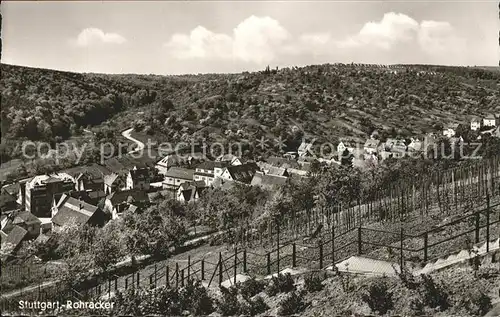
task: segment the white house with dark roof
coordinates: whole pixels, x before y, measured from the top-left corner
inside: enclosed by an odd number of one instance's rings
[[[255,173],[259,168],[256,163],[252,162],[253,163],[246,163],[241,165],[233,166],[226,167],[220,178],[227,180],[234,181],[247,184],[251,184],[250,183]]]
[[[186,182],[180,185],[177,191],[176,195],[176,199],[181,202],[193,202],[197,200],[198,200],[204,189],[208,188],[207,187],[204,181],[196,181],[192,182]]]
[[[150,185],[151,181],[150,172],[148,168],[137,168],[135,165],[134,168],[130,170],[128,174],[127,173],[126,184],[126,189],[135,189],[148,191],[150,189]]]
[[[228,165],[242,165],[243,163],[242,159],[235,155],[231,154],[225,154],[216,158],[216,161],[219,162],[225,162],[230,164]]]
[[[194,180],[194,170],[185,168],[177,167],[172,167],[165,173],[165,177],[163,181],[163,188],[168,189],[177,190],[180,185],[186,182],[190,182]]]
[[[199,164],[196,168],[194,174],[193,172],[193,177],[194,181],[203,181],[207,186],[211,186],[216,177],[221,177],[223,172],[226,167],[230,166],[230,162],[224,161],[215,161],[217,162],[210,161],[206,161]]]
[[[104,208],[104,212],[112,215],[112,219],[116,219],[120,217],[123,212],[129,208],[131,204],[139,207],[143,207],[149,203],[149,197],[145,191],[138,190],[134,189],[125,190],[113,193],[107,196],[105,201]]]
[[[112,174],[104,176],[104,190],[106,195],[109,195],[117,191],[121,190],[124,185],[124,182],[123,177],[115,173],[112,173]]]
[[[166,156],[161,160],[155,166],[158,170],[160,174],[165,174],[170,168],[175,167],[189,167],[201,162],[205,160],[206,158],[204,154],[200,152],[188,154],[171,154]]]

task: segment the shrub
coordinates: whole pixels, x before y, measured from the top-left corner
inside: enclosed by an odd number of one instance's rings
[[[394,270],[396,271],[399,278],[404,286],[411,290],[414,290],[418,288],[419,284],[419,283],[411,271],[406,267],[402,267],[402,268],[399,273],[395,268]]]
[[[150,291],[145,293],[142,297],[141,305],[143,308],[142,310],[144,314],[155,314],[176,315],[180,315],[182,312],[182,306],[180,300],[178,290],[162,287]]]
[[[245,315],[255,316],[255,315],[263,313],[269,309],[269,307],[261,296],[257,296],[254,300],[245,300],[245,302],[242,306],[241,313]]]
[[[496,277],[500,275],[498,268],[496,268],[485,266],[483,267],[482,265],[477,272],[477,277],[483,279],[488,279]]]
[[[292,291],[296,289],[295,288],[294,281],[290,273],[285,273],[287,274],[278,274],[277,276],[273,276],[271,282],[267,287],[266,290],[266,294],[270,296],[274,296],[279,293],[287,293]]]
[[[294,291],[291,293],[279,303],[278,315],[282,316],[286,316],[296,314],[301,312],[304,311],[307,306],[303,299],[303,294]]]
[[[228,316],[239,315],[241,310],[240,305],[238,301],[238,289],[234,287],[227,288],[221,287],[222,298],[216,302],[220,313],[224,316]]]
[[[202,285],[200,281],[195,281],[189,280],[187,284],[184,288],[180,289],[179,294],[181,306],[183,310],[187,310],[191,312],[191,314],[198,315],[207,315],[213,312],[213,301],[208,294],[206,288]]]
[[[441,286],[435,282],[432,277],[428,275],[422,274],[421,277],[422,278],[421,291],[422,297],[423,295],[424,304],[432,308],[436,308],[438,307],[442,310],[446,310],[449,306],[449,296]]]
[[[368,287],[368,291],[362,295],[363,301],[367,303],[372,311],[377,312],[382,315],[394,307],[393,296],[392,292],[390,292],[387,283],[381,279],[377,279]]]
[[[474,288],[467,288],[467,291],[461,297],[456,306],[465,309],[470,315],[477,316],[484,316],[492,307],[491,298],[485,294],[481,291]]]
[[[252,277],[252,278],[240,284],[240,292],[243,297],[243,298],[248,299],[263,291],[265,289],[266,285],[266,281],[259,281],[254,278],[256,277]]]
[[[305,284],[304,285],[305,289],[309,292],[315,292],[320,291],[324,288],[323,287],[322,281],[325,279],[318,274],[317,274],[312,273],[312,274],[307,275],[304,280]]]

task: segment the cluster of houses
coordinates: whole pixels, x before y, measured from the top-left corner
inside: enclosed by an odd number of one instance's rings
[[[160,197],[172,199],[187,203],[197,201],[207,188],[229,189],[238,184],[268,188],[283,184],[291,176],[306,177],[308,167],[300,166],[296,161],[278,157],[272,158],[267,162],[246,161],[233,155],[223,155],[214,160],[210,160],[201,153],[190,153],[189,155],[175,154],[168,155],[157,162],[127,157],[107,160],[104,165],[96,164],[76,167],[48,175],[39,175],[3,187],[0,196],[0,207],[2,212],[0,236],[2,247],[2,259],[13,257],[24,241],[44,241],[49,238],[51,232],[57,232],[75,226],[91,225],[101,227],[122,216],[124,212],[139,212],[153,203]]]
[[[313,151],[314,144],[303,141],[296,152],[289,152],[280,157],[276,156],[268,158],[264,161],[247,161],[239,157],[229,154],[210,160],[201,151],[187,154],[170,154],[158,161],[147,158],[132,158],[128,156],[109,159],[102,164],[95,164],[76,167],[48,175],[39,175],[2,187],[0,195],[1,223],[0,237],[1,241],[2,259],[13,257],[24,241],[36,240],[41,241],[47,240],[51,233],[75,226],[92,225],[101,227],[122,216],[124,212],[140,212],[161,197],[188,203],[198,200],[208,188],[230,189],[237,184],[260,187],[270,189],[283,184],[291,177],[307,177],[312,164],[315,160],[329,164],[342,164],[342,159],[347,152],[353,158],[352,165],[364,167],[367,161],[376,161],[391,158],[400,158],[411,152],[422,152],[436,141],[437,136],[431,133],[419,138],[401,139],[391,138],[381,141],[376,130],[364,143],[356,140],[341,140],[328,156],[318,157]],[[500,137],[500,126],[498,117],[491,115],[481,119],[471,120],[470,131],[482,130]],[[458,142],[463,141],[457,134],[457,126],[444,126],[443,135]]]

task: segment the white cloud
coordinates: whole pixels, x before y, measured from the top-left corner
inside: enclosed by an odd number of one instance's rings
[[[174,34],[169,41],[165,45],[173,56],[180,59],[198,58],[219,59],[229,59],[238,60],[246,62],[253,62],[259,64],[272,61],[279,53],[283,45],[290,39],[290,35],[286,29],[279,24],[279,22],[269,17],[261,17],[251,16],[239,24],[233,31],[231,35],[220,33],[215,33],[201,26],[196,27],[188,34]]]
[[[269,17],[261,17],[251,16],[236,26],[230,34],[212,32],[200,25],[187,34],[178,33],[173,35],[165,45],[169,50],[171,55],[179,59],[231,60],[264,64],[288,56],[310,55],[330,57],[348,54],[368,56],[378,56],[372,49],[377,49],[383,52],[398,52],[395,54],[406,54],[410,59],[415,59],[418,54],[427,56],[433,61],[446,59],[450,53],[460,51],[465,45],[465,41],[458,36],[453,28],[448,22],[426,21],[419,22],[411,17],[401,13],[390,12],[385,14],[378,22],[366,22],[357,34],[341,39],[336,39],[328,32],[306,33],[293,36],[277,21]]]
[[[367,22],[358,33],[343,40],[334,42],[338,48],[355,48],[363,46],[388,50],[403,46],[415,45],[422,50],[425,54],[442,57],[452,51],[462,50],[466,42],[456,34],[454,29],[449,22],[435,21],[426,21],[418,22],[405,14],[390,12],[385,14],[379,22]]]
[[[463,52],[466,46],[465,40],[461,38],[456,34],[454,29],[448,22],[426,21],[422,21],[419,34],[418,41],[423,51],[429,54],[438,54],[436,53],[444,54],[452,52]]]
[[[86,28],[81,31],[74,42],[78,46],[86,47],[97,43],[120,44],[127,42],[125,38],[119,34],[115,33],[104,33],[101,29],[95,28]]]

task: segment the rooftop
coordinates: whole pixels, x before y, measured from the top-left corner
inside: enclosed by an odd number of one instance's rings
[[[183,168],[177,167],[170,167],[165,174],[165,177],[178,178],[188,180],[193,180],[193,178],[194,170],[190,169]]]
[[[52,219],[52,223],[61,226],[68,224],[72,221],[74,221],[76,225],[81,225],[86,224],[96,211],[97,211],[98,207],[77,199],[65,194],[61,198],[58,203],[56,207],[58,211]]]

